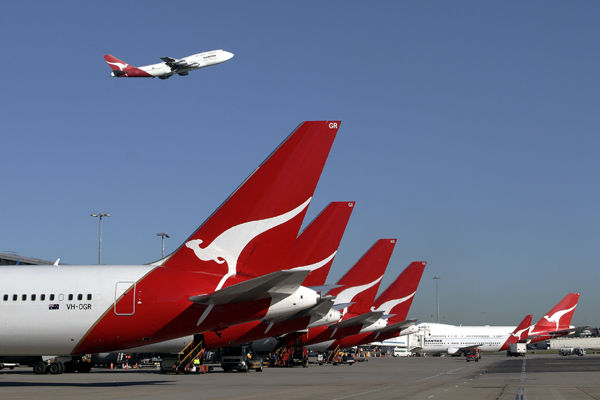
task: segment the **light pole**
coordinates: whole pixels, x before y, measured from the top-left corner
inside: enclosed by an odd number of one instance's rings
[[[101,261],[102,243],[102,218],[105,217],[110,217],[110,213],[94,213],[90,215],[93,217],[99,217],[99,263],[97,264],[101,265]]]
[[[157,236],[161,236],[162,238],[162,258],[164,258],[164,240],[166,236],[166,238],[170,238],[170,236],[168,234],[164,233],[158,233]]]
[[[437,313],[437,323],[439,323],[439,313],[440,315],[439,308],[439,296],[438,283],[440,278],[441,280],[441,277],[437,276],[436,277],[432,278],[436,280],[436,295]]]

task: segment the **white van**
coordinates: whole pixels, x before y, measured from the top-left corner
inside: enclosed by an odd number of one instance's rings
[[[407,357],[412,356],[412,353],[408,350],[405,348],[395,347],[393,350],[393,354],[391,354],[395,357]]]

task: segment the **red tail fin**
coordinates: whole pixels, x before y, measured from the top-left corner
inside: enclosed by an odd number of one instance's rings
[[[397,239],[379,239],[360,259],[337,283],[343,286],[332,290],[327,294],[337,296],[336,304],[345,303],[355,303],[348,307],[348,312],[354,314],[363,314],[371,311],[370,308],[379,288],[380,283],[392,254]]]
[[[388,320],[390,324],[405,321],[427,262],[412,262],[398,277],[377,299],[374,304],[374,311],[383,311],[387,315],[392,315]]]
[[[560,329],[565,329],[569,327],[580,296],[580,293],[570,293],[564,298],[541,319],[535,325],[529,335],[535,335],[559,330]]]
[[[239,274],[249,277],[256,277],[286,268],[288,258],[310,201],[341,122],[314,121],[302,123],[206,221],[187,239],[185,243],[167,258],[156,263],[175,268],[211,272],[224,276],[217,288],[222,287],[228,277]]]
[[[104,59],[108,64],[112,71],[113,76],[120,77],[151,77],[151,75],[146,72],[128,64],[109,54],[108,55],[104,55]]]
[[[324,285],[352,211],[356,202],[332,202],[308,225],[295,241],[288,263],[289,267],[295,269],[310,269],[311,271],[303,283],[304,286],[317,286]]]
[[[519,342],[521,340],[525,340],[527,339],[532,319],[532,315],[527,315],[519,325],[515,329],[510,335],[499,351],[507,350],[510,344]]]

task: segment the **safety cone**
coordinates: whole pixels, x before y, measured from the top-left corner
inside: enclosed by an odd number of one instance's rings
[[[110,369],[114,369],[114,364],[112,363],[111,362]]]

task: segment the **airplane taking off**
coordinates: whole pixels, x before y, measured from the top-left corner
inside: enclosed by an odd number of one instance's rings
[[[309,121],[301,124],[284,141],[174,253],[150,265],[118,266],[96,265],[0,266],[0,312],[2,324],[0,328],[0,356],[58,355],[49,368],[51,373],[63,373],[65,362],[75,363],[82,373],[90,370],[80,360],[83,354],[116,351],[214,330],[250,321],[288,315],[313,306],[320,300],[316,291],[300,286],[308,274],[308,270],[284,271],[290,254],[340,124],[340,121]],[[45,373],[46,365],[34,365],[34,372]]]
[[[179,59],[168,57],[160,57],[165,62],[139,67],[134,67],[124,62],[109,54],[103,57],[112,69],[111,76],[116,77],[147,77],[152,78],[157,77],[164,80],[176,74],[183,76],[188,75],[190,71],[219,64],[229,60],[234,56],[232,53],[222,50],[215,50],[196,54]]]

